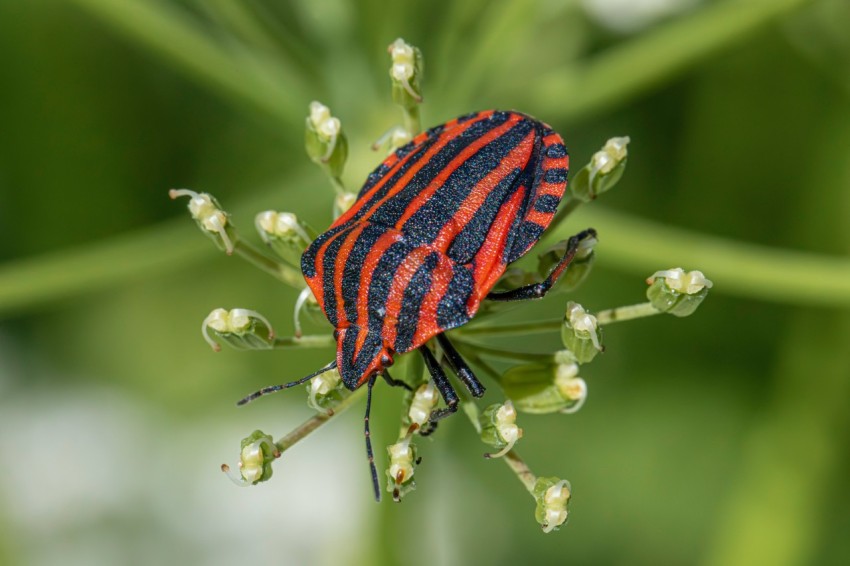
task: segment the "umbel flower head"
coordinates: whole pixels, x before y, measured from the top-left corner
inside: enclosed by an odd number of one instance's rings
[[[403,125],[391,129],[391,145],[402,143],[367,179],[359,194],[348,189],[341,180],[349,149],[342,122],[322,103],[311,102],[305,122],[305,150],[330,179],[333,224],[320,235],[292,212],[266,211],[255,216],[255,226],[265,248],[257,248],[235,230],[228,213],[208,194],[181,189],[171,197],[189,196],[189,209],[199,228],[228,253],[242,257],[300,292],[293,309],[294,337],[276,337],[266,316],[249,309],[213,309],[202,323],[203,336],[216,352],[223,343],[238,349],[315,348],[337,351],[318,371],[296,380],[258,390],[237,402],[241,406],[269,393],[304,385],[311,418],[278,440],[258,430],[241,440],[238,467],[222,466],[234,482],[245,487],[269,480],[274,462],[292,446],[366,396],[363,430],[374,495],[380,500],[381,488],[370,426],[372,392],[378,381],[404,389],[398,439],[386,448],[385,487],[396,502],[412,493],[417,483],[433,482],[418,453],[422,438],[439,436],[438,424],[455,413],[463,414],[488,449],[484,457],[504,462],[534,499],[536,521],[547,534],[566,523],[571,487],[565,479],[536,476],[516,451],[521,438],[520,413],[558,419],[582,409],[587,397],[586,366],[603,351],[603,324],[666,312],[681,317],[692,313],[712,285],[699,271],[663,270],[650,276],[649,303],[592,311],[577,303],[553,301],[563,318],[512,325],[492,318],[499,304],[556,295],[550,291],[571,291],[589,278],[599,242],[595,230],[586,229],[543,251],[534,271],[506,267],[534,247],[544,228],[556,233],[569,212],[613,188],[624,172],[629,138],[612,138],[578,174],[572,193],[565,194],[569,161],[563,140],[550,126],[517,112],[486,111],[470,113],[422,133],[419,121],[423,59],[417,47],[398,39],[389,46],[391,89],[403,116]],[[561,333],[562,350],[530,352],[499,346],[498,336],[543,330]],[[334,327],[333,333],[304,334],[301,313],[322,313]],[[486,392],[479,373],[493,378],[489,401],[499,388],[505,397],[480,409],[478,401]],[[451,143],[463,134],[475,152]],[[422,148],[444,147],[438,160]],[[452,374],[464,389],[454,388]]]

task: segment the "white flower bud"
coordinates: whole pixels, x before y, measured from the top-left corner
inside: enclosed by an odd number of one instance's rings
[[[232,254],[234,247],[233,241],[228,233],[228,214],[221,210],[217,202],[208,193],[199,193],[186,189],[173,189],[169,191],[170,198],[175,199],[182,196],[190,197],[188,208],[193,218],[202,229],[211,235],[216,236],[220,239],[220,244],[228,254]]]
[[[408,413],[408,417],[412,424],[417,424],[420,428],[428,421],[432,411],[434,410],[439,400],[438,395],[438,391],[431,381],[421,385],[414,393]]]
[[[702,272],[697,270],[686,272],[681,268],[676,268],[668,270],[657,271],[647,279],[647,284],[652,284],[658,278],[663,277],[668,288],[677,292],[689,295],[693,295],[701,291],[705,288],[711,288],[713,285],[712,281],[708,280]]]

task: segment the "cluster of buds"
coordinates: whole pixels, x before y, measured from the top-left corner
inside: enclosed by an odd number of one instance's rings
[[[235,474],[228,464],[222,464],[221,469],[236,485],[247,486],[266,481],[272,477],[272,463],[281,456],[281,452],[275,444],[271,436],[257,430],[241,441],[240,459],[238,463],[239,474]]]
[[[387,48],[392,60],[390,75],[392,82],[392,93],[394,102],[403,108],[410,109],[422,102],[421,85],[421,79],[423,67],[423,59],[419,49],[407,43],[399,37]]]
[[[671,270],[658,271],[647,279],[647,297],[653,307],[660,311],[680,317],[688,316],[694,312],[704,299],[713,284],[702,272],[697,270],[686,272],[681,268],[669,269]]]
[[[168,192],[171,199],[187,196],[190,198],[188,206],[191,215],[203,232],[215,242],[217,246],[229,255],[234,252],[236,240],[236,235],[229,220],[229,216],[221,207],[214,197],[206,193],[200,193],[187,189],[173,189]]]
[[[612,189],[623,175],[627,164],[629,137],[615,137],[609,139],[603,147],[593,155],[589,163],[577,173],[570,185],[570,190],[573,197],[585,202],[591,201],[603,193]]]
[[[416,454],[416,448],[412,441],[413,436],[417,433],[428,434],[432,429],[429,425],[430,416],[438,404],[439,396],[437,389],[432,382],[428,381],[420,385],[409,397],[409,404],[403,418],[404,424],[398,441],[388,447],[390,462],[387,471],[388,481],[387,490],[391,492],[395,501],[400,501],[403,496],[416,488],[413,479],[415,465],[419,464],[419,459]]]
[[[315,231],[291,212],[280,212],[269,210],[257,214],[255,218],[255,226],[263,241],[280,257],[295,267],[300,267],[300,259],[303,252],[312,242],[316,236]]]
[[[571,487],[568,481],[553,477],[539,477],[531,491],[536,501],[535,518],[542,528],[544,533],[549,533],[566,523],[568,516],[568,505],[571,495]]]
[[[328,107],[314,100],[309,107],[309,115],[306,120],[305,145],[308,156],[316,163],[325,168],[332,179],[337,179],[341,177],[348,154],[348,143],[339,119],[332,116]]]
[[[523,430],[516,425],[517,412],[510,400],[506,400],[503,404],[494,404],[487,407],[479,416],[480,434],[481,439],[484,443],[497,449],[496,453],[486,453],[484,458],[499,458],[508,453],[522,436]]]
[[[256,311],[239,308],[228,310],[221,308],[216,308],[204,320],[202,326],[202,334],[204,338],[214,351],[218,352],[221,348],[219,343],[214,339],[212,335],[234,348],[242,350],[257,350],[270,349],[274,346],[275,336],[272,326],[266,318]]]

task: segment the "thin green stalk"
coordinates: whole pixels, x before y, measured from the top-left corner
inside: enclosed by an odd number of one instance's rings
[[[462,336],[491,336],[521,334],[538,333],[549,332],[559,330],[562,324],[562,320],[553,320],[551,321],[544,321],[526,322],[511,324],[504,324],[489,326],[478,326],[457,330],[455,333]]]
[[[299,426],[276,442],[275,444],[282,454],[284,452],[316,430],[331,419],[331,418],[344,412],[348,409],[366,393],[366,387],[361,387],[344,398],[329,412],[320,412],[305,421]]]
[[[648,302],[603,310],[595,314],[595,316],[599,325],[606,325],[615,322],[625,321],[657,315],[662,313]]]
[[[682,73],[721,50],[748,37],[754,32],[778,18],[811,2],[811,0],[750,0],[709,3],[692,15],[661,26],[656,30],[610,49],[587,62],[557,69],[539,78],[531,90],[524,84],[516,97],[528,99],[528,105],[536,113],[549,119],[573,120],[618,105]]]
[[[304,281],[303,277],[299,271],[288,265],[278,261],[265,254],[255,247],[244,241],[238,240],[234,248],[235,253],[253,265],[268,273],[282,282],[300,290],[304,288]]]
[[[510,351],[497,348],[492,348],[480,344],[457,340],[458,345],[462,345],[477,352],[488,356],[505,359],[513,360],[539,362],[552,361],[552,354],[546,354]]]
[[[336,342],[329,333],[328,335],[304,335],[299,338],[293,337],[284,337],[276,338],[273,347],[276,349],[301,348],[323,348],[335,346]]]

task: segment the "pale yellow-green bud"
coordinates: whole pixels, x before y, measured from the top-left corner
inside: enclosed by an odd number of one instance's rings
[[[211,333],[227,344],[237,349],[271,349],[274,344],[274,332],[268,320],[258,312],[251,310],[238,308],[230,310],[219,308],[212,310],[202,323],[202,333],[205,340],[216,351],[220,351],[220,345],[212,338]]]
[[[489,405],[480,415],[479,420],[481,427],[480,437],[484,443],[496,448],[498,452],[484,455],[488,458],[494,458],[501,457],[512,449],[515,444],[522,436],[522,430],[516,424],[517,413],[511,400],[507,400],[502,404]]]
[[[418,389],[413,394],[408,412],[408,418],[411,424],[416,424],[420,429],[428,421],[432,412],[436,407],[439,400],[438,391],[431,381],[420,385]]]
[[[316,233],[306,224],[299,220],[296,215],[288,212],[280,212],[269,210],[259,213],[255,218],[255,226],[263,241],[279,256],[295,267],[300,268],[300,259],[304,251],[312,242]]]
[[[571,495],[571,487],[568,481],[553,477],[542,478],[538,478],[532,491],[537,503],[535,514],[536,521],[542,526],[544,533],[552,532],[565,523],[568,517],[568,505]]]
[[[388,446],[388,452],[390,463],[386,473],[388,477],[387,491],[392,492],[394,500],[398,501],[407,493],[415,488],[415,483],[413,479],[417,459],[415,445],[411,443],[411,437],[408,435],[395,444]]]
[[[327,168],[330,175],[334,178],[339,178],[342,174],[348,152],[348,145],[346,137],[339,119],[332,116],[328,107],[314,100],[309,107],[309,115],[306,121],[305,140],[305,145],[308,156],[316,163]]]
[[[686,272],[681,268],[669,269],[671,270],[658,271],[648,278],[646,283],[651,286],[647,289],[647,297],[654,308],[660,311],[681,317],[687,316],[693,313],[705,298],[713,284],[701,271],[695,271]]]
[[[592,157],[589,163],[578,172],[570,185],[571,195],[585,202],[595,199],[599,195],[613,188],[620,179],[624,173],[628,157],[628,145],[631,141],[628,136],[610,138],[601,150],[597,151]]]
[[[589,313],[580,305],[571,301],[567,303],[566,311],[561,331],[563,343],[574,355],[578,363],[586,363],[590,361],[603,349],[601,343],[601,330],[598,324],[596,317]]]
[[[270,436],[257,429],[252,434],[241,441],[240,459],[238,463],[239,475],[235,474],[227,464],[222,464],[221,468],[236,485],[247,486],[268,480],[272,475],[272,462],[282,455]]]
[[[189,196],[188,208],[192,217],[204,233],[208,235],[216,244],[219,248],[224,250],[229,255],[233,253],[237,237],[229,220],[229,216],[212,196],[206,193],[200,193],[187,189],[171,189],[169,193],[170,198],[174,199],[184,196]]]
[[[402,39],[398,37],[388,48],[392,61],[390,72],[393,88],[393,99],[395,103],[405,108],[411,108],[422,102],[421,88],[420,84],[423,65],[422,55],[418,48],[408,44]]]
[[[318,375],[309,381],[307,385],[308,397],[308,405],[317,411],[332,410],[333,405],[342,400],[345,394],[345,389],[342,383],[341,376],[335,367]]]

